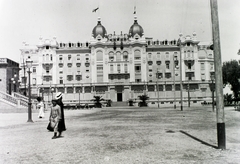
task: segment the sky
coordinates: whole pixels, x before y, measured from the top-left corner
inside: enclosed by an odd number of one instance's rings
[[[210,0],[20,0],[0,0],[0,58],[8,58],[17,62],[20,62],[22,43],[26,42],[32,45],[38,44],[39,38],[51,39],[56,36],[58,42],[85,42],[91,39],[92,30],[97,24],[98,17],[101,17],[101,23],[106,29],[108,34],[119,33],[127,34],[134,20],[134,6],[136,6],[136,10],[138,22],[143,28],[145,37],[151,37],[155,40],[171,40],[179,38],[179,32],[186,36],[196,32],[199,41],[212,41],[211,13],[210,8]],[[240,58],[237,54],[240,47],[240,8],[240,0],[218,0],[218,10],[220,30],[220,37],[222,61],[228,61]],[[91,11],[99,6],[99,8],[96,13]]]

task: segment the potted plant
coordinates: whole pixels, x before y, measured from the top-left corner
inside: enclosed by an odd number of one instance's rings
[[[129,106],[133,106],[134,101],[131,99],[129,99],[128,102]]]
[[[100,102],[105,100],[100,96],[94,96],[94,99],[91,101],[94,101],[95,107],[98,108],[102,108],[102,103]]]
[[[142,95],[138,96],[141,101],[138,103],[139,107],[148,106],[147,104],[147,100],[150,98],[148,96],[144,94],[145,95]]]

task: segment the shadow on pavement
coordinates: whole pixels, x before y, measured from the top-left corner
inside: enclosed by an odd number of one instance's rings
[[[207,146],[209,146],[213,148],[218,149],[218,147],[210,144],[195,137],[191,135],[184,131],[180,130],[180,132],[184,134],[197,141]]]

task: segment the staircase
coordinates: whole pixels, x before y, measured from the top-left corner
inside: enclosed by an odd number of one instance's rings
[[[128,102],[124,101],[120,101],[122,102],[112,102],[112,107],[127,107],[128,106]]]
[[[4,92],[0,91],[0,112],[3,113],[23,111],[27,111],[28,103],[27,97],[19,94],[18,93],[14,93],[11,95],[8,94]]]

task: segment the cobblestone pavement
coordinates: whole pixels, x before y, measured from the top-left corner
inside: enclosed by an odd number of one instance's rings
[[[67,163],[100,164],[110,163],[113,164],[150,164],[157,163],[181,164],[190,163],[223,164],[227,163],[236,164],[240,163],[240,132],[239,128],[240,124],[240,113],[231,108],[225,108],[227,144],[227,150],[222,150],[216,149],[217,144],[216,125],[216,113],[212,112],[210,107],[195,107],[183,109],[185,111],[179,111],[179,109],[166,108],[162,109],[146,108],[131,108],[127,109],[121,108],[108,108],[88,110],[65,110],[65,118],[67,131],[63,133],[63,137],[52,140],[53,133],[45,130],[48,123],[49,111],[46,112],[46,117],[42,119],[37,119],[37,113],[33,113],[33,119],[34,123],[27,123],[27,113],[16,113],[0,114],[0,164],[19,164]]]

